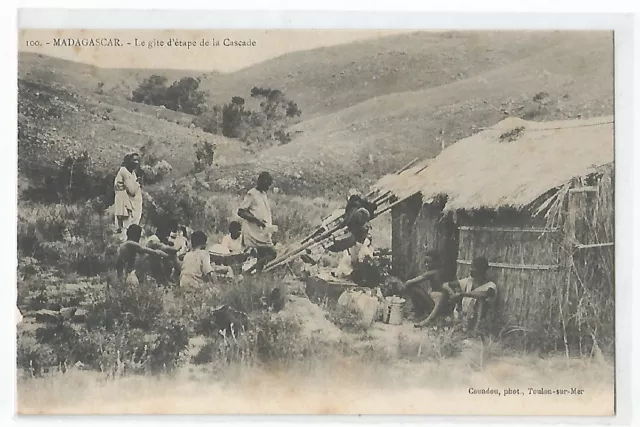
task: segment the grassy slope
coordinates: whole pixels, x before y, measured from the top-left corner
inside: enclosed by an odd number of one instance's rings
[[[186,70],[144,69],[123,69],[101,68],[82,63],[75,62],[39,54],[22,51],[19,55],[18,72],[19,78],[35,80],[42,80],[60,85],[71,91],[88,94],[93,93],[98,89],[98,82],[103,84],[102,91],[107,95],[116,99],[125,100],[138,85],[140,81],[154,74],[166,76],[170,83],[182,77],[196,77],[201,76],[203,72]]]
[[[400,166],[415,157],[429,157],[437,155],[443,143],[447,145],[472,134],[482,127],[492,125],[509,115],[538,120],[544,120],[594,116],[613,113],[613,63],[611,38],[600,35],[579,34],[530,57],[467,79],[420,91],[398,93],[377,97],[330,114],[300,123],[293,129],[301,132],[292,143],[265,151],[254,162],[243,166],[248,170],[259,167],[280,171],[281,175],[302,176],[298,181],[300,186],[323,185],[341,187],[354,184],[354,177],[373,179]],[[545,91],[549,95],[540,102],[533,101],[535,94]]]
[[[113,169],[120,163],[125,153],[138,149],[150,140],[156,142],[158,154],[174,166],[174,176],[179,176],[189,172],[195,159],[194,142],[207,140],[217,145],[220,156],[226,157],[243,156],[238,142],[188,127],[194,117],[163,108],[130,102],[126,98],[130,91],[149,71],[101,69],[45,56],[22,54],[19,61],[19,122],[22,127],[29,128],[50,144],[33,161],[48,164],[64,159],[69,152],[77,152],[86,149],[99,168]],[[96,93],[98,81],[105,82],[105,94]],[[54,106],[61,112],[60,117],[51,116],[47,112]],[[127,81],[127,86],[118,86],[120,81]],[[189,74],[179,70],[177,77]]]
[[[247,95],[254,85],[283,89],[303,110],[302,122],[292,128],[297,135],[291,144],[270,149],[248,160],[237,142],[188,128],[192,117],[165,109],[128,102],[126,97],[139,80],[153,72],[137,70],[108,70],[32,54],[21,54],[19,77],[27,81],[45,82],[47,86],[78,95],[65,103],[74,110],[60,118],[35,121],[27,116],[22,119],[42,128],[42,134],[65,152],[69,143],[77,149],[88,148],[93,157],[107,167],[117,165],[125,152],[139,147],[150,139],[163,142],[161,152],[176,169],[174,175],[178,176],[190,170],[194,157],[193,143],[205,138],[218,144],[219,167],[213,171],[214,180],[224,181],[219,187],[233,189],[248,185],[258,169],[267,168],[276,172],[280,187],[287,192],[317,193],[321,187],[331,191],[371,180],[400,166],[416,156],[423,157],[436,155],[441,147],[473,133],[477,128],[494,124],[508,114],[532,117],[539,120],[611,113],[613,100],[611,39],[608,35],[553,33],[417,33],[288,54],[231,74],[208,74],[201,85],[217,103],[226,101],[233,95]],[[541,106],[532,99],[539,92],[548,92],[547,105]],[[152,71],[173,78],[191,74],[183,71]],[[102,95],[95,93],[100,80],[104,83]]]
[[[202,84],[216,103],[229,102],[233,94],[248,97],[252,86],[266,87],[283,90],[286,95],[297,102],[303,113],[303,119],[309,119],[355,105],[371,98],[398,92],[413,91],[447,84],[507,65],[514,61],[525,58],[561,41],[562,35],[554,32],[522,33],[499,32],[489,33],[454,32],[446,33],[422,32],[357,42],[339,46],[327,47],[287,54],[230,74],[207,75]]]

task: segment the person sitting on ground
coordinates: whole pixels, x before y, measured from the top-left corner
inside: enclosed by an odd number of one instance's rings
[[[230,221],[228,228],[229,234],[225,235],[221,241],[221,245],[225,246],[229,251],[230,254],[237,254],[243,252],[242,239],[242,225],[237,221]]]
[[[162,251],[149,248],[144,246],[139,243],[142,233],[142,229],[139,225],[133,224],[128,227],[126,232],[127,240],[119,246],[116,261],[116,271],[119,279],[126,278],[128,284],[136,284],[144,280],[144,277],[138,277],[136,271],[136,262],[138,254],[144,254],[160,258],[166,258],[170,255]]]
[[[402,287],[402,293],[411,301],[417,321],[414,327],[423,327],[429,325],[437,316],[446,315],[453,310],[449,303],[449,295],[454,292],[447,285],[442,283],[442,277],[440,258],[436,250],[429,250],[426,254],[426,267],[427,271],[423,274],[407,281]]]
[[[176,232],[171,232],[169,240],[177,251],[176,255],[180,261],[182,260],[189,249],[189,246],[187,230],[185,226],[179,226]]]
[[[206,249],[207,243],[207,237],[205,233],[201,231],[194,231],[191,236],[191,245],[192,249],[185,255],[180,276],[180,287],[186,289],[197,289],[206,283],[212,281],[213,274],[217,272],[224,273],[228,273],[230,267],[222,266],[212,266],[209,253]]]
[[[267,193],[274,180],[268,172],[261,172],[258,177],[256,186],[249,191],[246,196],[237,212],[238,216],[244,220],[242,226],[242,240],[243,246],[251,249],[255,252],[257,259],[257,263],[246,272],[251,273],[262,270],[264,266],[276,258],[277,254],[272,239],[272,234],[277,228],[272,222],[272,214],[269,202],[267,198]]]
[[[456,303],[456,311],[461,314],[466,327],[471,329],[476,332],[480,326],[495,305],[497,298],[497,287],[495,283],[489,280],[487,275],[489,268],[489,264],[486,257],[481,256],[474,259],[471,265],[470,276],[464,279],[448,283],[447,286],[451,290],[450,300]]]
[[[180,264],[177,255],[178,251],[169,240],[171,232],[177,230],[177,223],[171,220],[168,225],[158,227],[154,235],[150,236],[146,243],[147,247],[167,253],[170,257],[164,258],[150,257],[146,266],[152,276],[159,285],[167,285],[173,271],[180,272]]]

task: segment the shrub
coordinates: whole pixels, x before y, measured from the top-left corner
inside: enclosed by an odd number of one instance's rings
[[[196,152],[196,160],[194,163],[194,169],[196,172],[200,172],[212,166],[214,160],[215,148],[213,144],[206,140],[195,144]]]
[[[345,306],[337,305],[332,308],[330,306],[329,315],[329,319],[342,330],[350,332],[363,332],[367,329],[362,324],[362,316],[357,310],[357,309],[351,306]]]
[[[37,260],[41,266],[54,266],[64,273],[75,272],[85,275],[94,275],[105,271],[107,267],[107,259],[105,255],[107,248],[112,243],[111,219],[107,216],[96,213],[95,208],[90,202],[84,204],[64,205],[60,204],[48,205],[34,205],[26,204],[20,207],[18,215],[18,250],[20,255]]]
[[[238,138],[240,135],[240,127],[242,124],[242,119],[244,111],[244,105],[232,102],[225,105],[222,110],[222,133],[225,137],[232,138]]]
[[[115,177],[114,173],[105,174],[96,170],[88,153],[84,151],[80,153],[71,153],[63,162],[57,171],[41,171],[37,178],[42,179],[41,184],[37,184],[23,192],[21,197],[26,200],[48,203],[76,203],[90,200],[94,200],[95,206],[105,208],[113,202],[113,181]]]
[[[153,224],[161,224],[173,218],[177,218],[181,223],[190,225],[201,226],[207,223],[206,211],[207,199],[198,192],[194,187],[194,182],[186,180],[175,182],[157,189],[149,194],[151,199],[147,206],[146,212],[148,220]]]
[[[163,290],[150,279],[136,286],[130,286],[115,279],[110,285],[109,289],[96,292],[93,296],[93,302],[87,324],[88,328],[104,327],[108,329],[115,327],[115,319],[120,319],[132,327],[147,330],[151,329],[164,311]]]
[[[222,115],[222,110],[219,106],[215,106],[211,109],[203,112],[192,120],[193,125],[200,128],[205,132],[213,134],[218,134],[222,132],[222,124],[223,120]]]
[[[49,371],[50,368],[56,365],[57,359],[55,353],[51,347],[38,343],[35,337],[22,333],[17,337],[17,367],[27,372],[32,376],[40,376]]]
[[[172,170],[172,166],[165,160],[161,160],[151,165],[147,163],[140,166],[144,175],[145,183],[150,184],[155,184],[162,181],[166,177],[169,175]]]

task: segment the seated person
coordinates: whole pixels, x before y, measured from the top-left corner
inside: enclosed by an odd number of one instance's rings
[[[488,260],[484,257],[478,257],[473,260],[469,277],[458,281],[448,283],[448,287],[451,291],[450,300],[456,303],[456,311],[461,314],[462,318],[466,326],[474,330],[477,330],[495,304],[497,297],[497,288],[496,284],[488,279],[487,274],[489,267]]]
[[[418,322],[414,325],[417,327],[422,327],[431,323],[437,316],[446,315],[453,309],[449,302],[449,296],[452,292],[447,285],[442,283],[440,259],[437,251],[431,250],[426,253],[426,267],[427,271],[423,274],[407,281],[401,288],[402,293],[411,301],[414,309],[414,313]]]
[[[192,250],[185,255],[180,276],[180,288],[197,289],[206,283],[211,281],[214,273],[219,272],[223,272],[228,273],[230,267],[222,266],[213,266],[211,265],[209,252],[205,249],[207,244],[207,236],[201,231],[195,231],[191,236],[191,244]]]
[[[221,245],[225,246],[229,251],[229,253],[234,254],[241,253],[243,252],[242,237],[241,233],[242,227],[241,223],[237,221],[231,221],[228,228],[229,234],[225,235],[221,241]]]
[[[340,277],[349,277],[359,263],[365,262],[365,259],[369,258],[373,258],[373,253],[370,247],[371,242],[368,237],[362,244],[357,243],[352,247],[343,251],[343,255],[337,268],[335,276]]]
[[[139,278],[136,271],[136,260],[138,254],[144,254],[160,258],[167,258],[169,255],[163,251],[149,248],[144,246],[139,243],[142,233],[142,229],[139,225],[133,224],[127,228],[126,234],[127,240],[119,246],[116,261],[116,268],[117,274],[120,279],[126,278],[127,282],[131,284],[135,284],[144,280],[144,276]]]
[[[149,257],[145,267],[158,284],[165,285],[169,283],[169,279],[174,271],[179,272],[181,267],[177,255],[178,249],[175,248],[170,240],[170,233],[177,230],[177,222],[173,228],[171,224],[167,226],[158,227],[154,235],[150,236],[146,243],[147,248],[163,251],[170,256],[162,259],[155,257]]]
[[[189,249],[188,234],[185,226],[179,226],[176,232],[171,232],[169,241],[173,243],[173,247],[177,250],[176,256],[177,256],[179,260],[182,260]]]

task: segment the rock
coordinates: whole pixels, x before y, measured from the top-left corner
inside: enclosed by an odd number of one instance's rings
[[[75,312],[72,318],[73,322],[82,322],[86,321],[88,315],[88,311],[84,309],[80,308],[75,311]]]
[[[65,307],[60,309],[60,313],[63,317],[65,319],[70,320],[74,315],[77,310],[77,308],[75,307]]]
[[[57,311],[43,309],[36,312],[35,318],[37,322],[46,323],[57,323],[62,319],[62,315]]]

